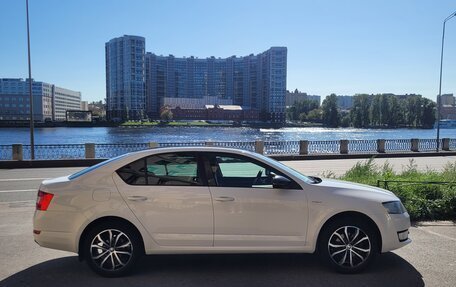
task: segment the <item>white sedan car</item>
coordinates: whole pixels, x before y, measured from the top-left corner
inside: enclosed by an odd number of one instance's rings
[[[242,150],[208,147],[159,148],[126,154],[106,161],[69,176],[44,181],[40,186],[34,218],[34,239],[40,246],[78,253],[94,271],[102,275],[111,277],[124,275],[132,270],[142,254],[223,253],[259,253],[272,252],[309,253],[318,252],[326,262],[340,272],[350,273],[359,271],[367,266],[377,254],[399,248],[411,242],[407,235],[410,224],[409,215],[398,198],[387,190],[335,180],[306,176],[266,156]]]

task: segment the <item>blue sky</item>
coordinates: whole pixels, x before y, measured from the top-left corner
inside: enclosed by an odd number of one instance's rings
[[[84,100],[97,100],[105,98],[105,66],[104,43],[112,38],[127,34],[146,37],[146,50],[157,54],[181,56],[215,57],[241,56],[261,52],[272,46],[288,46],[288,67],[287,88],[291,90],[297,88],[310,94],[327,95],[331,93],[351,95],[357,93],[419,93],[434,100],[438,90],[442,20],[456,10],[456,2],[452,0],[405,0],[287,1],[256,1],[172,0],[166,1],[140,0],[29,0],[31,29],[32,67],[33,78],[67,88],[81,91]],[[25,0],[0,0],[0,77],[27,77],[27,56]],[[443,92],[456,93],[456,17],[447,23],[444,66]]]

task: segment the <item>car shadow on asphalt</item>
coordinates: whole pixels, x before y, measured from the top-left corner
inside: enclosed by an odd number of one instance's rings
[[[79,262],[76,256],[67,257],[50,260],[36,265],[12,275],[0,282],[0,286],[62,286],[66,287],[79,286],[115,287],[134,286],[238,286],[384,286],[424,286],[421,274],[408,262],[396,254],[390,252],[377,257],[375,262],[366,270],[360,274],[346,275],[335,273],[321,263],[317,256],[309,254],[237,254],[215,255],[155,255],[145,257],[131,276],[120,278],[102,278],[91,271],[86,264]]]

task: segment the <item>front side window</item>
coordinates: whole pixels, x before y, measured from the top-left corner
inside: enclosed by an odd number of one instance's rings
[[[197,156],[189,154],[177,154],[163,154],[150,156],[131,163],[123,167],[117,171],[118,175],[128,184],[133,185],[168,185],[172,186],[193,185],[203,185],[200,173]]]
[[[222,187],[226,187],[269,188],[273,188],[273,178],[277,175],[283,176],[283,174],[272,168],[267,165],[263,164],[242,156],[220,155],[215,155],[210,158],[212,175],[215,181],[215,185]]]

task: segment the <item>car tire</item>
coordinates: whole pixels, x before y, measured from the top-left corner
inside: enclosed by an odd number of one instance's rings
[[[376,233],[373,227],[363,220],[344,218],[332,222],[327,225],[322,232],[319,244],[319,252],[325,262],[336,271],[340,273],[356,273],[366,268],[372,261],[378,252],[378,241]]]
[[[128,225],[120,223],[110,222],[96,225],[90,230],[85,238],[83,249],[85,259],[90,268],[99,275],[106,277],[119,277],[124,276],[132,272],[134,267],[140,258],[144,253],[141,241],[136,231]]]

